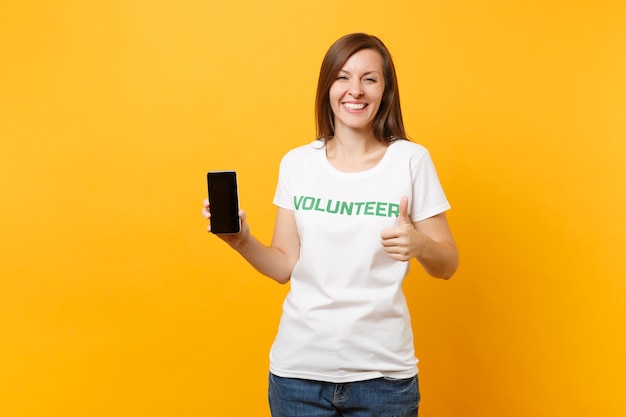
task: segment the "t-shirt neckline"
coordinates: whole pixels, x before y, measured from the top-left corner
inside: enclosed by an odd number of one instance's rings
[[[390,157],[392,148],[397,141],[390,142],[384,154],[378,163],[374,166],[366,170],[354,172],[350,172],[342,171],[334,167],[328,160],[326,156],[326,148],[324,142],[320,140],[316,140],[312,144],[314,148],[320,151],[318,154],[323,167],[332,174],[338,177],[347,178],[358,178],[367,177],[373,175],[384,167]]]

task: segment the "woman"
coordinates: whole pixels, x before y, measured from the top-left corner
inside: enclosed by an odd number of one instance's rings
[[[322,63],[316,99],[317,140],[288,152],[282,160],[274,203],[278,206],[272,243],[267,247],[252,236],[244,212],[240,211],[242,230],[237,234],[219,236],[236,250],[257,270],[280,283],[291,281],[291,289],[285,300],[279,330],[271,350],[270,360],[269,401],[273,417],[325,416],[417,416],[419,392],[410,318],[402,287],[411,259],[415,258],[430,276],[447,279],[453,275],[458,265],[458,253],[444,213],[449,206],[426,148],[406,139],[402,118],[395,70],[389,51],[377,37],[357,33],[343,36],[331,46]],[[209,204],[205,199],[203,215],[210,219]]]

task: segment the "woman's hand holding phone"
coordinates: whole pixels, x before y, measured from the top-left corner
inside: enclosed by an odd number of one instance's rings
[[[214,233],[215,234],[231,246],[235,247],[246,238],[249,234],[249,226],[245,220],[246,216],[244,210],[238,209],[238,217],[240,224],[240,231],[236,233]],[[210,203],[208,198],[205,198],[203,204],[202,214],[207,220],[211,220],[211,216]],[[211,229],[211,225],[210,223],[206,230],[213,233]]]

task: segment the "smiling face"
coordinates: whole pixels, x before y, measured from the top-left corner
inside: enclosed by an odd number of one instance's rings
[[[372,132],[372,123],[379,109],[385,88],[382,57],[378,52],[372,49],[363,49],[350,56],[339,72],[329,91],[330,105],[334,115],[334,123],[335,133],[340,134],[341,130],[346,128],[368,133]]]

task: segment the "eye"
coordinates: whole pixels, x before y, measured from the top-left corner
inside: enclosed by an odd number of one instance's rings
[[[376,79],[371,77],[368,77],[364,79],[365,82],[374,83],[378,82],[377,81]]]
[[[348,80],[348,77],[344,75],[340,75],[335,79],[338,80]]]

